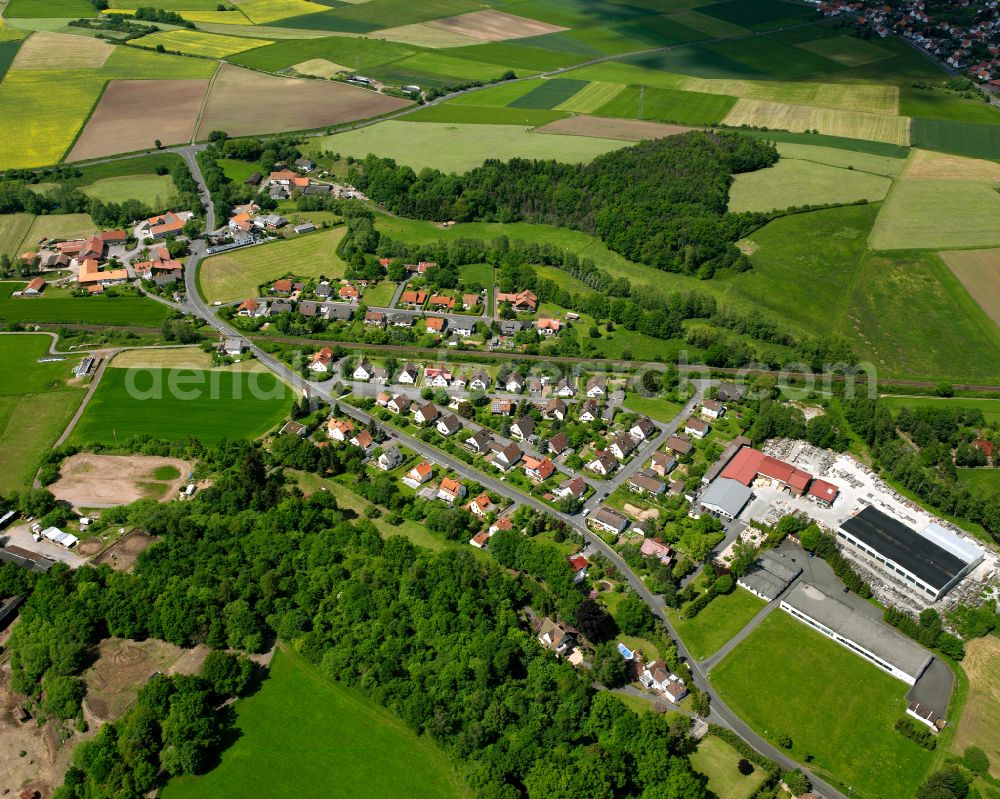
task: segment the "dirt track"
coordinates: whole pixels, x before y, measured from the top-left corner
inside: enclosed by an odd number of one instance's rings
[[[87,453],[80,453],[67,459],[60,468],[61,478],[48,487],[57,498],[68,502],[76,507],[96,507],[126,504],[148,497],[163,499],[173,499],[192,468],[192,464],[181,459],[138,455],[132,456],[98,455]],[[181,476],[171,480],[156,480],[153,473],[162,466],[174,466]],[[162,486],[162,490],[150,491],[155,486]]]

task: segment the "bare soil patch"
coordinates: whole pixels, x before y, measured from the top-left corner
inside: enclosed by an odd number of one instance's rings
[[[916,178],[946,180],[1000,180],[1000,164],[991,161],[969,158],[943,153],[914,149],[908,161],[904,173],[907,178]]]
[[[78,507],[95,507],[127,504],[150,496],[150,489],[142,483],[158,483],[165,486],[162,499],[174,497],[192,469],[192,464],[181,459],[142,455],[125,456],[78,453],[65,460],[60,468],[61,477],[49,487],[56,497]],[[182,476],[173,480],[156,480],[153,473],[162,466],[174,466]]]
[[[198,138],[205,138],[210,130],[225,130],[231,135],[314,129],[333,124],[376,116],[410,106],[411,102],[342,83],[270,76],[224,63],[212,85],[198,130]]]
[[[156,139],[164,145],[173,145],[190,141],[197,119],[201,103],[209,84],[209,80],[119,80],[111,81],[87,124],[66,160],[81,160],[155,147]]]
[[[87,688],[83,709],[91,726],[118,718],[134,703],[139,689],[157,672],[195,674],[204,659],[207,649],[197,657],[189,657],[204,647],[189,650],[155,639],[140,641],[112,638],[99,643],[97,660],[83,675]]]
[[[91,561],[94,566],[106,565],[117,571],[128,571],[134,564],[139,555],[152,544],[156,542],[158,538],[140,530],[132,530]],[[92,539],[80,543],[81,548],[85,543],[98,539]]]
[[[654,139],[675,135],[696,129],[692,127],[637,120],[602,118],[586,115],[577,115],[549,123],[536,129],[538,133],[584,136],[631,141]]]
[[[39,31],[32,34],[21,46],[11,66],[12,70],[22,71],[61,70],[102,67],[114,49],[113,45],[98,39],[46,31]]]
[[[488,9],[435,20],[425,23],[429,27],[460,34],[485,42],[524,38],[567,30],[563,27],[494,10]]]
[[[1000,249],[984,249],[943,252],[939,254],[952,272],[988,316],[1000,326],[1000,304],[997,300],[1000,295]]]
[[[658,517],[658,510],[654,508],[642,509],[626,502],[623,506],[624,511],[635,518],[641,520]]]

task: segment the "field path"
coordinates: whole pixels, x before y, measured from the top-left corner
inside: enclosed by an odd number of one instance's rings
[[[203,95],[191,134],[189,142],[193,146],[196,142],[196,137],[202,121],[209,96],[212,91],[223,64],[221,59],[217,65],[216,69],[209,81],[206,90]]]
[[[70,436],[95,392],[112,357],[119,350],[110,350],[108,354],[101,362],[81,403],[65,429],[53,446],[53,449],[60,447]]]

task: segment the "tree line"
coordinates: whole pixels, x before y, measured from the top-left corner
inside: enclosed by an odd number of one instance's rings
[[[641,143],[596,157],[589,165],[519,159],[503,162],[493,159],[462,175],[446,174],[434,169],[414,170],[388,159],[370,155],[350,172],[350,182],[394,213],[412,218],[446,221],[534,222],[568,227],[598,236],[611,249],[632,260],[664,270],[710,278],[719,269],[750,269],[749,260],[733,243],[767,220],[762,214],[734,214],[727,211],[732,174],[769,167],[779,160],[774,145],[732,133],[691,132]]]

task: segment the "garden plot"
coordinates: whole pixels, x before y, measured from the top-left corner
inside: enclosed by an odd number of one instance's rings
[[[157,140],[165,146],[191,141],[202,100],[209,85],[208,80],[181,80],[137,81],[121,80],[110,82],[95,110],[69,155],[68,160],[82,160],[155,147]]]

